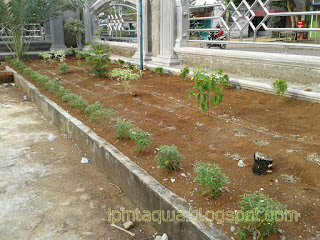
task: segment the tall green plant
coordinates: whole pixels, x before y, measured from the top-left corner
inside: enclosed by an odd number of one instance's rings
[[[110,61],[110,55],[107,54],[108,49],[103,48],[101,45],[93,45],[94,49],[95,50],[88,50],[85,54],[86,64],[94,67],[87,73],[92,75],[95,77],[101,77],[105,76],[108,72],[107,66],[108,68]]]
[[[85,31],[84,25],[83,24],[80,20],[71,18],[69,19],[68,19],[64,26],[64,27],[67,31],[68,32],[72,35],[76,37],[77,48],[82,48],[82,35]]]
[[[44,22],[51,18],[58,16],[65,9],[70,8],[74,8],[77,6],[84,6],[86,0],[0,0],[0,22],[2,26],[6,29],[5,33],[7,38],[6,44],[9,49],[14,55],[15,58],[19,60],[23,60],[29,47],[32,38],[26,38],[24,28],[31,30],[35,30],[35,24],[40,25]]]
[[[194,82],[194,87],[192,88],[196,90],[196,93],[192,90],[187,90],[188,94],[187,95],[188,99],[192,96],[196,96],[198,106],[200,106],[203,111],[207,111],[209,116],[210,105],[213,106],[222,102],[224,93],[223,90],[229,83],[229,79],[228,75],[224,74],[221,69],[217,70],[218,71],[212,70],[208,70],[212,73],[209,75],[205,69],[205,65],[198,65],[194,63],[194,64],[198,68],[193,71],[193,75],[192,79]]]

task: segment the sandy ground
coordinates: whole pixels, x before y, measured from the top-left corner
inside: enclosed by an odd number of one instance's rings
[[[33,103],[29,101],[23,101],[23,94],[15,87],[6,87],[0,86],[0,229],[0,239],[69,239],[115,239],[119,240],[126,239],[155,239],[152,235],[156,232],[154,228],[144,223],[137,223],[132,230],[136,235],[133,237],[109,225],[107,212],[109,208],[119,210],[122,206],[126,209],[137,209],[118,188],[110,183],[103,174],[99,172],[93,165],[80,163],[85,154],[76,144],[44,118]],[[52,142],[47,139],[51,133],[56,137]]]

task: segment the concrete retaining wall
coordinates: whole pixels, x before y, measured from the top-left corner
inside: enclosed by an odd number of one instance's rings
[[[174,49],[178,56],[181,64],[191,66],[193,62],[200,64],[206,64],[210,68],[216,69],[221,68],[224,72],[236,74],[243,76],[248,76],[261,78],[278,79],[285,79],[288,83],[303,84],[320,84],[320,80],[319,76],[320,72],[320,59],[315,57],[307,56],[286,55],[282,54],[239,51],[231,51],[216,49],[205,49],[189,47],[190,48],[176,48]]]
[[[135,43],[116,42],[108,41],[96,40],[95,39],[94,44],[99,44],[107,46],[110,50],[109,53],[112,55],[116,55],[126,57],[132,57],[135,53],[137,50],[138,45]]]
[[[99,169],[113,182],[119,186],[126,194],[133,201],[143,210],[155,211],[156,210],[172,210],[185,212],[186,217],[186,221],[182,222],[164,222],[160,225],[154,224],[161,232],[166,232],[171,240],[221,240],[228,239],[223,232],[219,230],[211,223],[209,227],[200,222],[196,222],[189,218],[189,207],[186,201],[167,189],[136,164],[120,152],[117,148],[98,136],[89,128],[61,108],[55,103],[41,94],[37,88],[26,80],[16,72],[8,68],[13,71],[16,84],[32,101],[36,103],[44,115],[58,128],[74,140],[81,148],[86,149],[90,159],[94,161]]]

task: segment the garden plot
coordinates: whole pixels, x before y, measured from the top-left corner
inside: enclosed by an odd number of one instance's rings
[[[270,236],[269,239],[279,239],[278,235],[293,239],[315,239],[320,230],[319,216],[320,212],[319,150],[320,146],[320,104],[286,98],[281,103],[276,96],[230,87],[225,90],[223,102],[211,108],[209,116],[198,108],[195,99],[186,99],[186,91],[194,86],[191,80],[182,81],[176,76],[163,75],[159,76],[149,71],[144,72],[141,79],[130,82],[130,92],[119,81],[104,77],[91,77],[84,74],[84,70],[90,70],[89,66],[78,67],[76,60],[69,59],[65,62],[70,66],[69,73],[61,75],[56,64],[44,67],[41,60],[26,61],[27,66],[52,79],[58,79],[65,88],[80,96],[90,104],[101,103],[104,108],[116,110],[110,119],[101,122],[89,121],[89,117],[75,109],[40,86],[42,92],[87,125],[147,171],[167,188],[184,198],[196,209],[222,211],[240,209],[238,202],[243,194],[260,191],[285,205],[287,209],[295,210],[301,214],[298,222],[279,222],[280,231]],[[201,188],[195,178],[194,165],[200,162],[217,164],[228,178],[228,183],[222,187],[222,196],[208,200],[202,193]],[[152,135],[153,139],[150,148],[146,148],[144,153],[133,149],[135,145],[133,141],[126,139],[120,140],[115,137],[114,125],[119,118],[131,123],[136,127]],[[167,173],[164,168],[159,168],[155,159],[159,145],[176,145],[183,158],[179,169]],[[263,176],[253,175],[251,168],[254,162],[253,156],[255,152],[265,153],[273,159],[273,172]],[[227,221],[221,221],[216,224],[230,236],[234,236],[234,227],[236,231],[241,226]],[[119,66],[110,66],[110,71]],[[238,164],[241,160],[244,165]]]

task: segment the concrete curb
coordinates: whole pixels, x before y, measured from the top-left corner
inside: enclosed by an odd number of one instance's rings
[[[163,222],[160,224],[153,223],[159,230],[168,234],[171,240],[215,240],[219,239],[224,240],[228,239],[226,235],[220,230],[215,227],[213,223],[206,225],[199,221],[195,221],[193,215],[190,217],[189,207],[186,201],[167,189],[136,164],[123,154],[115,147],[97,135],[88,127],[65,111],[54,102],[42,95],[36,87],[11,68],[7,67],[7,70],[13,71],[16,84],[39,108],[44,115],[59,129],[64,132],[71,138],[81,147],[86,150],[90,158],[95,160],[98,168],[113,182],[121,188],[131,200],[135,202],[142,210],[152,211],[163,210],[175,211],[176,214],[184,213],[185,221]]]

